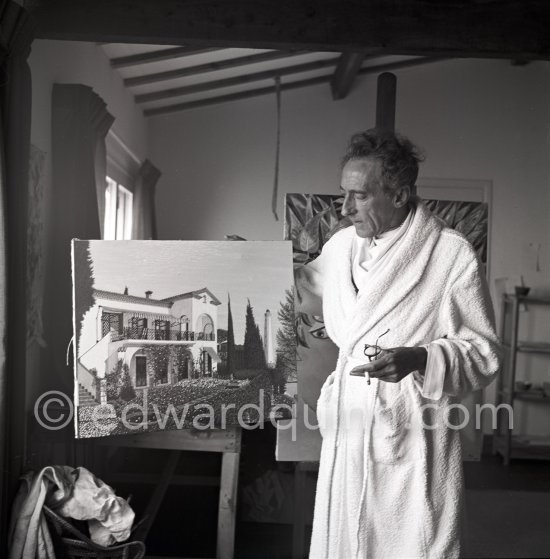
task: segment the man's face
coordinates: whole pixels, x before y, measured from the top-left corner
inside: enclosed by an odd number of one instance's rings
[[[392,197],[383,191],[381,180],[380,162],[372,158],[349,160],[342,169],[341,190],[345,197],[342,209],[342,215],[349,216],[355,227],[358,236],[364,238],[376,237],[397,225],[394,222],[396,209]]]

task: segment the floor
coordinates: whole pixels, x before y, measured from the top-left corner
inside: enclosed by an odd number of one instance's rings
[[[500,458],[491,455],[487,445],[482,460],[478,463],[465,463],[467,526],[465,541],[464,557],[477,558],[550,557],[550,462],[521,460],[513,461],[508,467],[504,467]]]
[[[508,467],[503,466],[500,459],[491,455],[488,448],[480,463],[465,463],[467,524],[463,558],[550,557],[550,463],[538,461],[515,461]],[[240,478],[239,511],[237,528],[235,558],[240,559],[292,559],[293,465],[276,463],[273,453],[273,433],[249,433],[244,434]],[[169,491],[147,540],[148,556],[211,558],[215,556],[218,491],[217,486],[172,486]],[[219,475],[219,455],[207,453],[183,453],[178,470],[182,475]],[[118,483],[117,492],[122,495],[133,492],[133,504],[138,514],[147,501],[149,488],[126,487]],[[306,497],[309,506],[313,501],[315,478],[310,473]],[[152,469],[162,461],[162,451],[157,451],[150,464]],[[135,463],[135,457],[128,456],[124,459]],[[140,461],[140,468],[148,467]],[[310,534],[306,532],[306,546]]]

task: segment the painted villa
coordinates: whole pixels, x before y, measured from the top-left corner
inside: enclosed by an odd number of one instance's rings
[[[163,299],[152,299],[152,291],[147,291],[144,297],[129,294],[127,289],[122,293],[94,290],[94,304],[84,315],[79,340],[77,367],[78,371],[78,389],[75,396],[77,405],[92,405],[106,402],[105,375],[114,369],[121,360],[128,368],[132,384],[137,391],[149,388],[153,384],[171,384],[194,376],[214,376],[220,360],[217,349],[218,307],[221,303],[206,287]],[[177,360],[171,358],[162,365],[162,370],[154,370],[149,360],[150,350],[154,346],[187,347],[186,358]]]

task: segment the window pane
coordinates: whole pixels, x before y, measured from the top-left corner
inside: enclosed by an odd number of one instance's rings
[[[117,231],[116,238],[122,240],[126,239],[127,240],[131,239],[132,223],[132,193],[123,186],[119,184],[118,187],[118,197],[117,220]]]
[[[125,199],[119,184],[118,191],[117,204],[116,235],[116,239],[120,240],[124,238],[123,234],[124,230]]]
[[[125,208],[124,229],[124,239],[129,240],[132,238],[133,212],[132,213],[133,205],[133,193],[126,191],[125,196],[126,204]]]
[[[131,239],[132,231],[132,216],[133,194],[122,185],[118,184],[111,178],[107,176],[106,201],[104,229],[104,239],[111,240],[127,240]]]
[[[116,182],[109,177],[106,177],[107,186],[105,192],[105,205],[104,228],[104,239],[109,240],[115,240],[116,224],[116,217],[117,219],[116,211],[117,189]]]

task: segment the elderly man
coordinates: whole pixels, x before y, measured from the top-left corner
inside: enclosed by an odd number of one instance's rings
[[[322,295],[326,331],[339,348],[337,367],[322,387],[317,409],[319,424],[323,437],[310,558],[323,559],[430,557],[458,557],[460,549],[460,521],[463,498],[463,484],[460,441],[457,429],[457,405],[462,394],[485,387],[499,370],[500,354],[489,293],[479,261],[469,241],[434,216],[414,194],[420,159],[410,141],[397,135],[372,130],[353,136],[343,161],[341,187],[344,198],[343,211],[354,225],[336,233],[325,245],[320,256],[297,273],[297,286]]]

